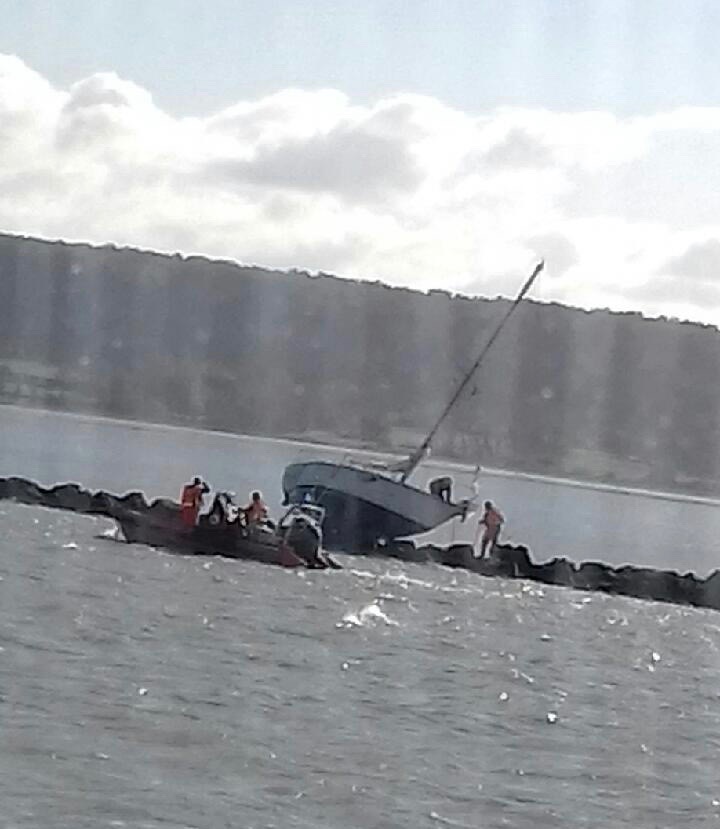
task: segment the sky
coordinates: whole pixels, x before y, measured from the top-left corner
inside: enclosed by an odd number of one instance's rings
[[[3,0],[0,33],[0,229],[11,232],[204,254],[272,267],[305,269],[414,287],[492,296],[513,294],[540,256],[548,263],[533,296],[585,307],[607,307],[720,324],[720,76],[716,70],[720,6],[715,0],[571,0],[374,0],[295,2],[224,0]]]

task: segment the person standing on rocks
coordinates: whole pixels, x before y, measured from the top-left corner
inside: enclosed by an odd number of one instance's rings
[[[481,526],[485,527],[482,538],[480,553],[478,557],[481,559],[485,557],[485,553],[489,546],[491,555],[498,540],[501,528],[505,520],[501,512],[495,507],[491,501],[488,500],[484,502],[484,512],[478,524],[478,534]]]

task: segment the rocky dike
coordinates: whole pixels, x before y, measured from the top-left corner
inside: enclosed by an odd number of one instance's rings
[[[600,562],[591,561],[578,564],[564,558],[557,558],[541,563],[533,563],[527,546],[498,544],[491,558],[476,560],[472,545],[456,544],[445,548],[429,545],[419,547],[410,541],[394,541],[385,546],[366,553],[387,556],[415,562],[431,562],[472,571],[484,576],[526,580],[587,591],[598,591],[642,599],[704,607],[720,611],[720,570],[716,570],[703,580],[694,574],[644,568],[628,565],[616,568]],[[177,514],[179,506],[169,499],[158,499],[148,502],[142,492],[133,491],[119,496],[103,491],[91,492],[74,483],[63,483],[46,488],[33,481],[17,477],[0,478],[0,499],[8,499],[19,503],[68,510],[79,513],[117,518],[130,510],[163,518]]]

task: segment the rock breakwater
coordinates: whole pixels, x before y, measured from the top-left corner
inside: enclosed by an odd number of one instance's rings
[[[467,570],[489,577],[530,580],[535,582],[587,591],[598,591],[642,599],[690,605],[720,610],[720,570],[716,570],[705,579],[698,578],[695,574],[638,567],[627,565],[616,568],[600,562],[591,561],[578,564],[565,558],[557,558],[541,563],[534,563],[526,546],[498,544],[491,558],[478,560],[474,555],[474,547],[466,544],[457,544],[444,548],[431,545],[417,546],[412,541],[395,541],[372,553],[417,562],[431,562]],[[142,492],[134,491],[119,495],[101,491],[91,492],[74,483],[63,483],[46,488],[33,481],[18,477],[0,478],[0,499],[9,499],[19,503],[62,509],[85,514],[118,518],[129,511],[155,515],[164,519],[177,514],[180,506],[169,499],[158,499],[148,502]]]

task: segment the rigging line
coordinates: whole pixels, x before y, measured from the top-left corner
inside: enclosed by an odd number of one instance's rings
[[[472,367],[460,384],[449,402],[417,451],[411,455],[408,467],[401,476],[400,480],[403,484],[417,466],[438,430],[440,426],[457,401],[510,317],[527,293],[538,275],[544,267],[544,260],[541,260],[523,285],[510,307],[479,354]]]

